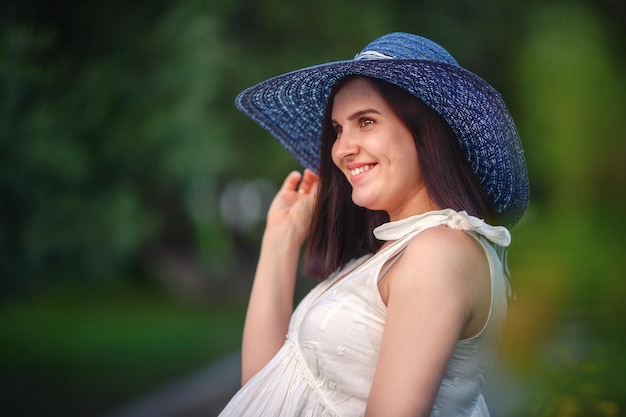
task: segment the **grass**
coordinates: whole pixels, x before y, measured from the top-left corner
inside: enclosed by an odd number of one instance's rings
[[[93,291],[57,291],[0,306],[0,398],[4,415],[89,416],[97,415],[133,399],[214,361],[239,347],[245,309],[236,305],[206,306],[189,306],[150,291],[124,288]]]

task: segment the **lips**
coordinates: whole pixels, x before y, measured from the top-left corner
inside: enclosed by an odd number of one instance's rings
[[[365,172],[369,171],[371,169],[376,165],[374,164],[367,164],[369,165],[364,165],[354,168],[350,169],[350,173],[352,177],[354,177],[364,173]]]

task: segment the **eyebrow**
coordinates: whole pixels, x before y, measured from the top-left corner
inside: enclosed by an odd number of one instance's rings
[[[358,111],[347,117],[347,120],[350,121],[357,119],[360,117],[365,115],[374,113],[375,114],[383,114],[377,110],[373,109],[369,108],[371,109],[366,109]],[[331,122],[333,123],[337,123],[336,120],[332,119]]]

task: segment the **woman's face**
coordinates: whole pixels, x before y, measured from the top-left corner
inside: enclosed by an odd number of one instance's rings
[[[372,83],[365,78],[355,78],[344,85],[334,97],[331,120],[337,134],[332,150],[332,158],[334,163],[343,173],[352,187],[352,198],[355,204],[372,210],[385,210],[392,221],[437,208],[431,200],[423,183],[414,140],[409,130],[392,111],[380,93]]]

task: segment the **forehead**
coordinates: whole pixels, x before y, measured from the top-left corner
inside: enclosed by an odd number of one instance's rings
[[[380,111],[388,109],[387,104],[377,87],[369,80],[363,77],[357,77],[348,81],[338,90],[333,99],[333,105],[332,109],[333,119],[336,116],[350,116],[345,112],[359,111],[370,107]]]

